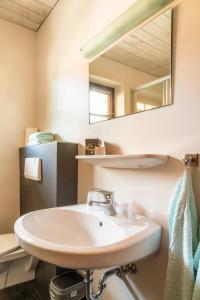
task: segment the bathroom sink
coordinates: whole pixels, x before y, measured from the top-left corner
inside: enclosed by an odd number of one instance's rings
[[[136,215],[131,222],[117,216],[106,216],[100,211],[85,205],[75,205],[71,206],[41,210],[29,213],[19,218],[15,224],[15,232],[18,240],[21,247],[34,256],[42,260],[64,267],[75,269],[98,269],[122,265],[137,261],[153,254],[159,249],[161,234],[161,226],[144,216]]]

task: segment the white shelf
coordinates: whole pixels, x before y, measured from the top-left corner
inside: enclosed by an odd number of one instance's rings
[[[168,161],[169,157],[166,155],[143,154],[135,154],[133,155],[84,155],[76,156],[76,159],[95,165],[97,165],[106,168],[128,169],[140,169],[151,168],[164,164]]]

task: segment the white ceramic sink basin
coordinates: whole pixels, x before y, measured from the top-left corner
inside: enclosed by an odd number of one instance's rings
[[[98,269],[121,265],[137,261],[155,253],[159,249],[161,234],[161,229],[160,225],[141,215],[136,215],[134,219],[131,223],[126,220],[116,216],[112,217],[103,215],[100,211],[95,210],[85,205],[75,205],[61,208],[54,208],[37,211],[27,214],[19,218],[15,224],[15,232],[21,247],[34,256],[54,264],[65,267],[77,269]]]

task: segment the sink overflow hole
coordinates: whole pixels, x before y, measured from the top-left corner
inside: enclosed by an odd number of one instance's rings
[[[101,228],[103,225],[103,224],[100,220],[99,225]]]

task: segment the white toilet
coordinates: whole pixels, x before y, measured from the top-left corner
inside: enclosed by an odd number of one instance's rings
[[[1,234],[0,237],[0,289],[2,289],[14,285],[24,282],[32,280],[35,278],[35,270],[38,263],[38,259],[34,257],[27,253],[24,249],[20,248],[13,232],[9,234]]]

